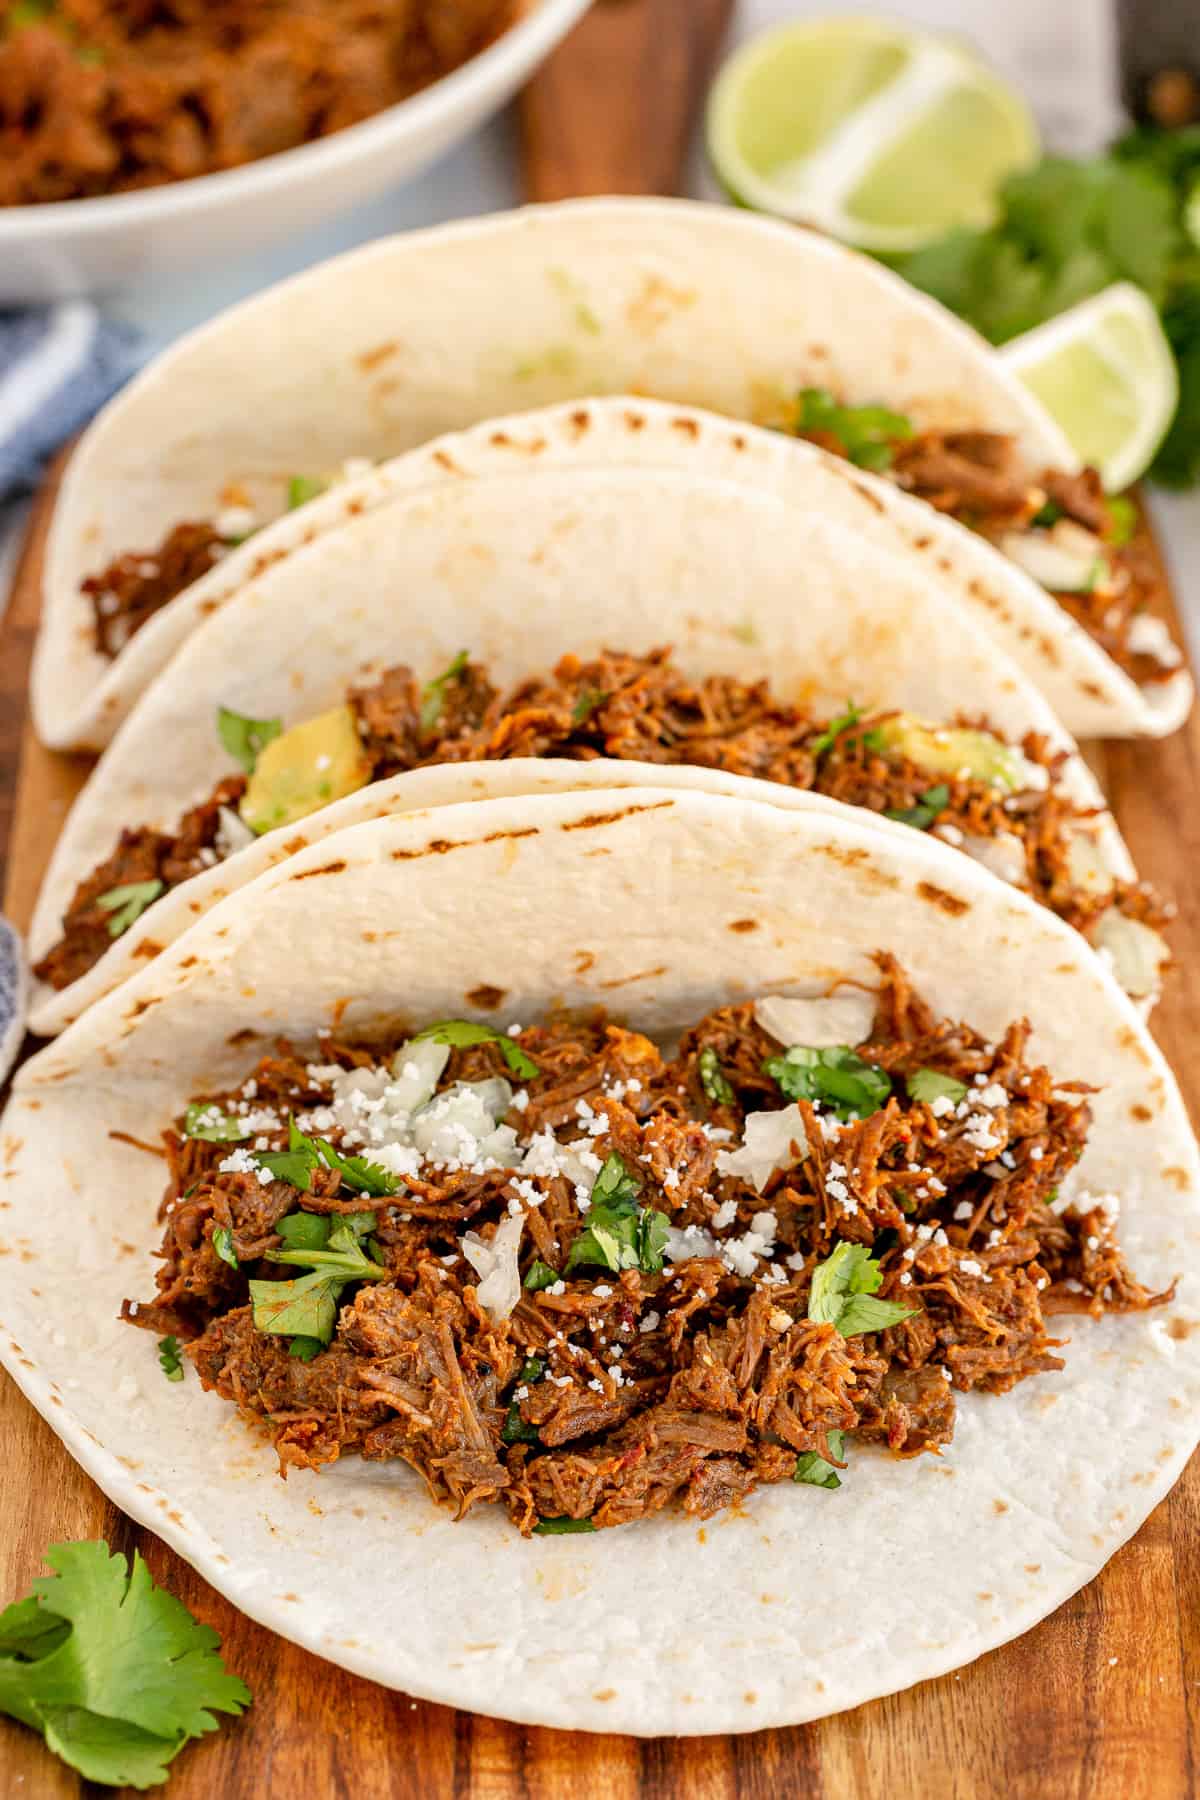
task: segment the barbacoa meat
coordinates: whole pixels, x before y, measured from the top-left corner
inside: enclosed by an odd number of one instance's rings
[[[101,654],[114,658],[138,630],[172,599],[208,572],[222,556],[228,543],[206,522],[183,522],[173,528],[154,552],[124,554],[112,562],[106,569],[82,582],[82,591],[92,604],[96,646]]]
[[[140,189],[227,169],[306,143],[366,119],[456,68],[503,32],[517,15],[515,0],[56,0],[35,8],[10,0],[0,8],[0,206],[59,201]]]
[[[1071,871],[1071,833],[1087,819],[1054,785],[1060,757],[1039,736],[1029,735],[1020,747],[1028,760],[1047,771],[1047,786],[1012,796],[967,773],[936,777],[902,754],[880,750],[875,730],[894,714],[848,715],[829,724],[775,698],[767,682],[746,683],[723,675],[690,680],[672,662],[666,648],[642,656],[616,651],[588,660],[566,655],[550,675],[536,676],[500,693],[479,666],[468,662],[442,688],[437,720],[422,726],[422,709],[429,690],[406,665],[393,666],[374,683],[349,691],[374,779],[440,763],[534,757],[586,760],[605,758],[706,767],[818,793],[873,811],[918,820],[930,790],[944,790],[944,804],[927,820],[947,842],[1002,841],[1014,847],[1029,892],[1087,936],[1110,906],[1156,930],[1169,921],[1173,911],[1144,883],[1115,882],[1109,889],[1080,887]],[[97,899],[116,886],[129,844],[140,845],[166,891],[216,858],[220,804],[231,804],[235,786],[227,779],[172,832],[126,830],[116,853],[80,885],[63,919],[63,937],[37,966],[38,977],[61,989],[91,967],[112,940]],[[986,729],[985,720],[961,721]]]
[[[861,1115],[839,1118],[816,1100],[800,1100],[806,1146],[796,1162],[783,1152],[761,1192],[720,1165],[721,1150],[739,1145],[748,1117],[789,1103],[766,1064],[781,1052],[746,1002],[713,1012],[685,1034],[669,1062],[646,1037],[596,1016],[529,1027],[451,1052],[437,1089],[508,1080],[514,1166],[537,1140],[539,1172],[427,1159],[372,1197],[356,1191],[364,1178],[319,1161],[305,1188],[257,1159],[287,1147],[289,1117],[327,1137],[339,1157],[371,1154],[365,1134],[339,1125],[337,1108],[389,1053],[321,1041],[312,1060],[284,1043],[233,1093],[195,1097],[196,1129],[239,1128],[241,1144],[190,1135],[186,1117],[163,1135],[168,1173],[156,1295],[122,1308],[130,1323],[181,1338],[198,1377],[272,1438],[282,1470],[322,1467],[348,1454],[407,1463],[455,1516],[499,1502],[522,1532],[625,1525],[674,1504],[700,1519],[741,1501],[759,1485],[839,1471],[855,1480],[854,1441],[879,1441],[900,1457],[935,1451],[953,1438],[957,1394],[1007,1389],[1061,1368],[1053,1315],[1140,1310],[1171,1298],[1142,1287],[1125,1264],[1103,1205],[1082,1193],[1068,1205],[1058,1195],[1087,1143],[1089,1093],[1026,1058],[1028,1026],[1016,1021],[997,1043],[928,1009],[893,959],[881,953],[874,1027],[855,1055],[888,1086]],[[296,1280],[299,1270],[274,1260],[312,1218],[356,1218],[370,1248],[370,1279],[346,1281],[325,1341],[294,1339],[257,1321],[258,1283]],[[597,1221],[596,1197],[546,1151],[577,1156],[581,1145],[635,1186],[638,1219],[661,1215],[666,1251],[613,1267],[611,1251],[573,1259],[572,1249]],[[871,1257],[889,1321],[847,1333],[809,1310],[828,1258],[850,1246]],[[520,1216],[519,1286],[498,1315],[481,1304],[481,1279],[463,1249],[466,1228],[486,1244]],[[921,1070],[959,1085],[930,1102],[911,1098],[907,1082]],[[516,1076],[500,1041],[527,1059]]]

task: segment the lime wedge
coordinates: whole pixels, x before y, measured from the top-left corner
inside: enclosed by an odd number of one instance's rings
[[[1036,160],[1039,148],[1036,126],[1020,98],[958,42],[880,19],[840,16],[790,24],[755,37],[727,62],[711,92],[707,117],[707,149],[717,176],[734,199],[750,207],[820,228],[861,248],[878,251],[913,249],[958,225],[987,226],[995,216],[995,193],[1007,174]]]
[[[1179,398],[1177,367],[1156,311],[1144,291],[1132,283],[1118,283],[1005,345],[998,354],[1055,418],[1082,460],[1097,467],[1109,492],[1124,489],[1146,471],[1170,424]]]

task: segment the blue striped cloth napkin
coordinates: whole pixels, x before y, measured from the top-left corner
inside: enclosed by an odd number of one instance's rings
[[[102,317],[93,303],[74,299],[40,311],[0,312],[0,502],[33,488],[47,458],[92,417],[137,368],[142,358],[139,335],[130,327]]]

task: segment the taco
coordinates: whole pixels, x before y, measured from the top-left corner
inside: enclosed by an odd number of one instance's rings
[[[91,426],[71,460],[49,544],[46,607],[32,690],[39,733],[54,747],[102,748],[139,691],[204,613],[264,565],[372,498],[371,484],[342,500],[321,490],[450,429],[555,400],[627,392],[692,404],[810,438],[842,458],[865,486],[905,490],[979,533],[941,532],[928,509],[917,515],[957,571],[977,613],[1077,735],[1161,734],[1178,726],[1190,705],[1191,683],[1155,612],[1162,580],[1123,497],[1113,506],[1076,462],[1056,425],[981,339],[879,266],[812,234],[724,209],[660,200],[604,200],[541,208],[377,242],[253,299],[194,333],[158,360]]]
[[[33,1028],[52,1033],[168,942],[225,893],[321,833],[379,813],[525,787],[645,779],[637,764],[690,766],[672,779],[756,778],[773,782],[781,805],[798,793],[865,807],[883,829],[932,830],[1059,911],[1118,961],[1126,989],[1148,1003],[1159,988],[1166,909],[1138,880],[1094,781],[1040,696],[936,584],[937,569],[881,533],[858,535],[828,523],[817,492],[795,477],[809,465],[781,440],[697,415],[599,405],[516,427],[489,459],[472,443],[472,473],[396,496],[273,566],[191,635],[135,708],[82,791],[54,852],[30,934],[38,978]],[[628,466],[620,450],[663,427],[673,453]],[[753,479],[729,480],[709,444],[730,433]],[[575,465],[566,447],[586,416],[588,460]],[[558,450],[530,470],[529,432]],[[442,452],[457,470],[458,443],[446,439]]]
[[[1033,1624],[1093,1575],[1163,1495],[1194,1445],[1200,1393],[1200,1158],[1169,1070],[1110,975],[1063,922],[927,835],[880,833],[856,815],[648,787],[465,804],[353,825],[259,876],[24,1067],[5,1119],[6,1228],[23,1252],[0,1260],[4,1359],[17,1381],[112,1499],[160,1533],[239,1606],[328,1658],[414,1694],[540,1724],[649,1733],[742,1730],[816,1717],[957,1666]]]

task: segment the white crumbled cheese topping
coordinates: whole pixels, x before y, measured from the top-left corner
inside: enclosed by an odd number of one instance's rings
[[[956,1205],[953,1216],[956,1221],[967,1221],[973,1216],[974,1208],[971,1202],[967,1200],[963,1200]]]
[[[930,1104],[930,1110],[935,1118],[943,1118],[955,1111],[955,1104],[947,1095],[943,1094],[937,1096]]]
[[[239,1145],[218,1163],[219,1172],[227,1173],[254,1174],[263,1186],[269,1185],[275,1179],[271,1172],[259,1164],[249,1150]]]
[[[1028,1160],[1032,1162],[1036,1162],[1043,1159],[1045,1153],[1043,1147],[1039,1146],[1032,1146],[1028,1153]]]
[[[519,1089],[514,1093],[512,1103],[514,1108],[523,1114],[529,1106],[530,1098],[526,1089]]]
[[[994,1110],[1007,1105],[1009,1097],[1003,1086],[998,1083],[989,1083],[975,1097],[979,1104],[989,1109]]]
[[[785,1260],[788,1268],[797,1271],[802,1270],[806,1265],[807,1259],[804,1253],[798,1251],[789,1254]]]
[[[639,1333],[648,1335],[658,1328],[661,1321],[661,1315],[656,1310],[649,1310],[642,1318],[639,1324]]]
[[[603,1299],[611,1297],[614,1291],[612,1287],[606,1284],[601,1284],[593,1287],[592,1292],[594,1296]]]
[[[214,520],[214,528],[218,536],[225,539],[243,538],[254,532],[257,522],[253,509],[245,505],[228,505],[218,511]]]
[[[738,1208],[736,1200],[730,1199],[721,1203],[712,1217],[712,1225],[715,1230],[726,1230],[736,1219]]]
[[[981,1151],[997,1149],[1003,1144],[1003,1138],[993,1133],[993,1122],[986,1113],[976,1113],[968,1117],[963,1133],[964,1140]]]
[[[566,1292],[566,1283],[561,1278],[553,1283],[547,1288],[546,1292],[553,1296],[558,1297]]]
[[[964,1258],[960,1260],[959,1267],[962,1273],[972,1277],[978,1277],[983,1275],[984,1271],[982,1266],[976,1259]]]

